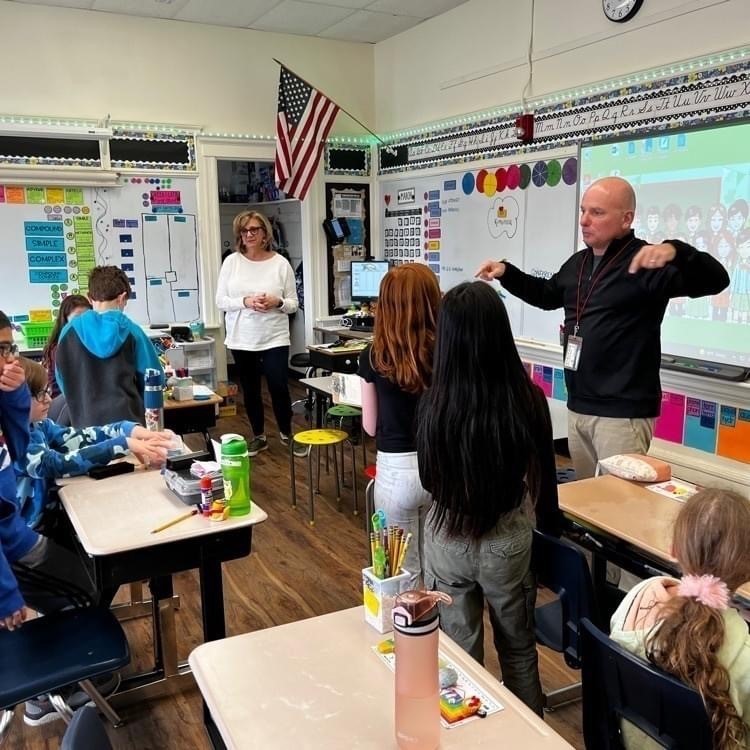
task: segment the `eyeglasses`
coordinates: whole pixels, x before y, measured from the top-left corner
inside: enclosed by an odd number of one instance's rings
[[[264,228],[259,226],[250,226],[252,227],[247,227],[240,229],[240,234],[244,234],[252,236],[256,235],[259,231],[264,231]]]
[[[17,354],[19,350],[17,345],[13,343],[0,343],[0,358],[7,358]]]
[[[45,389],[34,394],[34,398],[40,403],[44,403],[47,397],[52,397],[52,393],[50,388],[45,388]]]

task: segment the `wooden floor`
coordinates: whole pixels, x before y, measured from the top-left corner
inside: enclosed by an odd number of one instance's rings
[[[353,516],[350,488],[345,489],[341,512],[336,511],[331,479],[323,475],[321,495],[316,497],[316,525],[311,528],[308,523],[306,486],[303,472],[298,473],[299,508],[291,509],[288,454],[280,444],[270,408],[266,408],[269,449],[258,456],[253,463],[252,499],[268,513],[269,519],[255,529],[251,556],[224,564],[224,592],[228,636],[320,615],[361,604],[360,569],[368,563],[362,514]],[[182,750],[207,750],[211,747],[203,730],[201,697],[196,687],[183,693],[121,709],[126,724],[118,730],[107,728],[114,748],[140,750],[175,748]],[[194,572],[175,575],[174,586],[182,601],[176,617],[180,659],[184,659],[201,641],[198,580]],[[61,721],[35,728],[24,726],[19,708],[4,748],[11,750],[51,750],[58,747],[65,727]],[[151,657],[151,618],[142,618],[124,623],[133,656],[130,671],[147,666]],[[576,748],[583,748],[580,702],[546,714],[546,720]],[[544,689],[552,689],[575,682],[580,675],[566,668],[560,656],[540,648],[540,667]],[[250,433],[243,416],[221,419],[213,434],[217,436],[225,432]],[[487,627],[486,649],[488,670],[499,676],[499,668]],[[361,511],[366,480],[361,475],[361,448],[357,454]],[[301,430],[305,424],[301,417],[295,415],[295,426]],[[374,461],[374,445],[368,443],[369,458]],[[316,644],[300,644],[300,648],[314,648]],[[302,470],[305,461],[298,459],[298,467]]]

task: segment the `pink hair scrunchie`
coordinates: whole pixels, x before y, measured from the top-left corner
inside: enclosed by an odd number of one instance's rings
[[[730,599],[730,593],[727,585],[716,576],[705,574],[700,576],[692,575],[685,575],[680,581],[677,592],[681,596],[694,598],[705,605],[718,610],[728,610]]]

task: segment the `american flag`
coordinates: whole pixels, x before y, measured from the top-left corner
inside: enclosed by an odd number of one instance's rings
[[[275,180],[287,196],[304,200],[317,167],[322,149],[340,107],[287,69],[281,66],[278,93],[277,137],[275,161]]]

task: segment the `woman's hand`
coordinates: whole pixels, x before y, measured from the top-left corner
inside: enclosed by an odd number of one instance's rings
[[[270,310],[280,308],[283,299],[273,294],[261,292],[250,297],[246,297],[245,300],[251,300],[252,304],[250,305],[245,302],[246,306],[257,312],[266,312]]]

